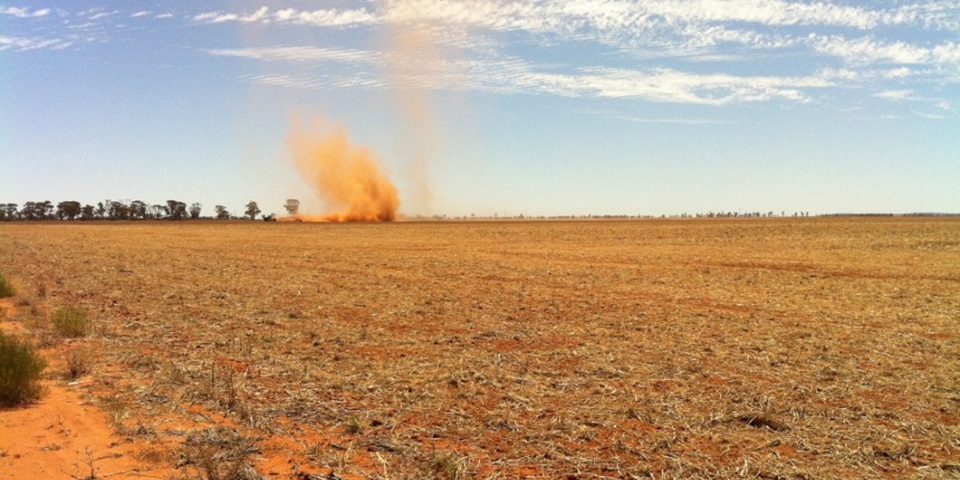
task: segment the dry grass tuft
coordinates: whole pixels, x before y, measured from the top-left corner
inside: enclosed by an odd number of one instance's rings
[[[91,330],[92,323],[88,316],[86,311],[81,309],[68,307],[55,310],[50,317],[50,323],[56,335],[65,338],[81,338],[86,336]]]
[[[185,441],[181,465],[192,465],[201,474],[201,478],[205,480],[260,480],[264,479],[251,466],[250,456],[260,452],[252,440],[241,436],[237,431],[227,428],[210,428],[190,435]]]
[[[427,478],[433,478],[439,480],[458,480],[465,478],[466,470],[466,459],[455,452],[446,452],[444,453],[436,453],[429,458],[425,465],[424,473]]]
[[[74,380],[83,376],[91,371],[93,364],[93,353],[89,348],[83,347],[76,347],[67,351],[65,356],[66,368],[65,377],[70,380]]]
[[[785,432],[789,431],[790,427],[784,423],[770,416],[762,414],[746,414],[735,417],[736,420],[755,428],[767,428],[774,431]]]
[[[13,297],[16,293],[14,288],[12,284],[0,273],[0,298]]]

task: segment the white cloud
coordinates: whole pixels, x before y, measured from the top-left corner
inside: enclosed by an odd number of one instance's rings
[[[777,99],[795,102],[807,102],[811,100],[803,90],[833,86],[828,79],[822,76],[787,77],[769,76],[737,76],[725,74],[697,74],[661,68],[648,71],[638,70],[608,69],[588,69],[584,75],[575,77],[576,84],[589,95],[610,98],[633,98],[672,103],[686,103],[710,105],[724,105],[734,103],[759,102]]]
[[[922,118],[933,120],[941,120],[949,118],[945,115],[939,114],[934,114],[925,112],[917,111],[913,111],[912,113]]]
[[[326,27],[339,27],[359,25],[370,25],[380,23],[377,18],[365,9],[339,10],[328,9],[308,10],[300,10],[289,8],[271,12],[268,7],[262,7],[256,12],[246,15],[218,12],[208,12],[199,14],[193,17],[194,21],[205,23],[220,23],[233,21],[251,23],[286,23]]]
[[[345,88],[360,88],[379,89],[387,86],[382,80],[358,76],[345,77],[293,75],[281,74],[261,74],[245,78],[254,83],[271,86],[300,89]]]
[[[663,68],[643,69],[620,69],[601,67],[580,67],[571,72],[547,72],[518,58],[478,59],[451,61],[435,61],[405,58],[406,62],[419,62],[415,67],[393,76],[399,84],[421,88],[485,91],[502,94],[541,94],[569,97],[633,98],[659,102],[716,105],[777,100],[802,103],[812,101],[807,91],[832,86],[836,76],[828,70],[812,76],[790,77],[768,76],[738,76],[726,74],[698,74]],[[339,77],[328,73],[323,79],[274,75],[261,76],[254,79],[257,83],[300,88],[353,87],[381,88],[384,82],[355,79],[376,78],[383,64],[391,61],[388,54],[359,50],[346,50],[309,47],[261,48],[208,50],[209,54],[267,61],[315,62],[318,66],[331,61],[351,64],[366,69]]]
[[[0,35],[0,51],[8,50],[19,51],[25,51],[43,49],[61,49],[66,48],[72,45],[73,41],[65,41],[60,39],[40,38],[13,37]]]
[[[426,58],[395,58],[399,54],[322,45],[209,49],[211,55],[277,62],[277,71],[246,79],[260,84],[300,88],[343,87],[382,88],[385,66],[392,62],[413,63],[417,68],[403,69],[403,81],[418,88],[466,89],[506,94],[522,93],[574,97],[629,98],[660,102],[718,105],[751,102],[807,103],[824,99],[823,89],[863,89],[865,95],[893,101],[919,96],[917,82],[932,84],[960,83],[960,44],[953,35],[960,29],[960,9],[955,0],[921,0],[856,4],[835,0],[396,0],[369,1],[358,7],[309,9],[260,7],[252,10],[196,11],[191,14],[156,13],[133,9],[124,14],[132,18],[183,19],[200,24],[244,23],[274,30],[292,25],[326,28],[355,28],[362,35],[377,35],[378,27],[394,25],[431,29],[433,41],[457,53],[443,61]],[[103,29],[105,19],[121,12],[95,8],[72,14],[56,9],[72,32]],[[70,43],[46,39],[50,30],[34,35],[13,29],[0,48],[12,50],[59,48]],[[308,75],[286,76],[282,62],[351,65],[346,73],[340,68],[310,70]],[[48,9],[0,6],[0,14],[20,18],[42,17],[55,13]],[[790,75],[769,72],[767,59],[774,69],[790,62]],[[27,20],[22,25],[41,23]]]
[[[338,27],[362,25],[371,25],[377,23],[377,18],[365,9],[341,10],[336,10],[322,9],[310,11],[300,11],[293,9],[285,9],[276,12],[273,17],[276,21],[307,25],[333,27]]]
[[[31,12],[29,8],[17,7],[6,7],[0,6],[0,14],[3,14],[18,18],[44,17],[52,13],[52,10],[48,8],[41,9]]]
[[[334,61],[358,63],[370,63],[377,62],[379,55],[373,52],[361,50],[339,49],[332,49],[304,46],[302,47],[279,47],[257,48],[225,49],[217,49],[207,50],[207,53],[219,56],[228,56],[262,60],[278,60],[302,62],[307,61],[319,62],[326,61]]]
[[[192,17],[194,21],[204,23],[220,23],[239,20],[240,16],[236,14],[225,14],[221,12],[205,12]]]
[[[315,89],[321,87],[321,83],[313,79],[281,74],[262,74],[249,77],[247,79],[257,84],[276,86],[289,88],[308,89]]]
[[[15,7],[0,7],[0,13],[11,16],[19,18],[25,18],[30,16],[29,11],[26,9]]]
[[[869,37],[850,39],[836,35],[834,36],[810,36],[810,43],[815,50],[821,53],[841,58],[848,63],[855,65],[866,65],[874,63],[913,64],[937,64],[942,65],[951,64],[960,65],[960,45],[950,42],[930,48],[912,45],[902,41],[889,42]]]
[[[903,89],[899,90],[888,90],[877,93],[872,96],[879,98],[898,101],[908,99],[913,93],[913,91],[908,89]]]
[[[685,118],[664,118],[642,117],[622,114],[614,112],[583,112],[590,113],[613,119],[634,123],[647,124],[691,125],[718,125],[729,124],[732,122],[705,119]]]
[[[207,12],[196,15],[193,18],[194,21],[202,23],[218,23],[231,22],[254,23],[270,23],[275,16],[269,13],[269,8],[264,6],[254,12],[247,15],[242,15],[233,13],[213,12]]]
[[[122,12],[116,10],[112,11],[105,11],[101,9],[95,9],[88,11],[89,15],[87,20],[94,21],[113,16],[120,14]]]
[[[470,32],[475,39],[487,33],[510,31],[527,32],[548,46],[555,43],[593,41],[618,48],[635,56],[654,55],[678,57],[725,45],[735,45],[754,50],[778,50],[800,47],[862,65],[878,62],[909,64],[960,62],[957,43],[947,43],[930,49],[900,41],[878,40],[871,36],[850,40],[840,34],[825,36],[788,30],[774,30],[768,27],[812,28],[823,27],[869,30],[884,26],[904,26],[948,29],[960,25],[960,9],[954,4],[939,2],[906,4],[890,9],[844,6],[822,1],[748,0],[650,0],[642,2],[623,0],[473,0],[385,0],[378,9],[338,9],[300,10],[288,8],[272,12],[267,6],[248,14],[216,12],[201,13],[192,18],[201,23],[239,22],[311,25],[321,27],[355,27],[396,23],[429,25],[441,31]]]
[[[494,29],[517,29],[537,31],[551,30],[572,32],[587,29],[602,31],[633,29],[662,22],[668,25],[735,23],[744,23],[771,26],[833,26],[865,30],[884,25],[915,25],[923,23],[927,13],[938,14],[936,25],[947,23],[951,18],[950,7],[943,4],[907,4],[894,9],[871,9],[841,5],[820,1],[806,2],[774,0],[651,0],[640,2],[625,0],[528,0],[524,1],[482,0],[467,3],[454,0],[386,0],[381,16],[387,21],[436,21],[450,24],[479,26]]]
[[[845,7],[824,3],[804,3],[769,0],[739,0],[734,2],[722,0],[659,0],[636,6],[650,15],[663,16],[669,23],[703,23],[740,22],[779,26],[792,25],[833,25],[865,29],[875,26],[880,22],[880,13],[853,7]]]
[[[592,32],[601,36],[612,33],[629,36],[653,28],[695,26],[741,23],[768,26],[826,26],[867,30],[883,26],[924,26],[928,28],[954,29],[959,23],[956,4],[940,2],[906,4],[890,9],[875,9],[839,5],[823,1],[749,0],[649,0],[642,2],[626,0],[476,0],[469,2],[458,0],[386,0],[373,13],[365,9],[323,9],[311,11],[288,8],[271,13],[265,6],[253,14],[211,12],[198,15],[198,21],[277,21],[329,26],[363,25],[400,22],[430,22],[454,26],[467,26],[498,30],[519,30],[565,34]]]
[[[390,76],[402,84],[422,88],[483,91],[492,93],[638,99],[645,101],[716,106],[752,102],[808,103],[829,99],[833,90],[864,90],[866,94],[889,100],[907,97],[905,82],[933,81],[960,83],[960,47],[941,32],[960,26],[960,8],[948,1],[907,2],[886,9],[867,2],[859,6],[824,0],[471,0],[384,0],[366,8],[302,10],[291,8],[272,10],[265,6],[251,13],[208,12],[194,17],[200,23],[244,22],[275,26],[290,24],[334,28],[394,25],[431,29],[433,42],[457,52],[455,60],[439,61],[426,58],[398,58],[398,53],[311,47],[287,47],[209,50],[211,54],[266,61],[355,63],[347,74],[332,68],[302,76],[266,76],[254,79],[257,83],[300,88],[360,87],[379,88],[387,64],[414,65]],[[552,65],[544,64],[529,47],[555,52],[587,51],[592,57],[567,57],[550,54]],[[910,43],[904,31],[937,30],[927,43]],[[761,58],[775,65],[792,64],[790,76],[766,73]],[[504,45],[515,45],[518,38],[522,47],[507,54]],[[821,65],[836,65],[839,58],[842,68],[816,68]],[[743,68],[730,68],[737,61]]]

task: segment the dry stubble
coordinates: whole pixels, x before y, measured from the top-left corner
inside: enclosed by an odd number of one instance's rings
[[[329,225],[234,223],[17,224],[0,226],[0,256],[7,274],[24,284],[46,284],[49,304],[85,308],[103,325],[94,339],[106,365],[97,373],[102,398],[118,397],[124,414],[118,421],[133,436],[160,437],[187,444],[215,426],[228,428],[259,446],[247,453],[263,474],[336,473],[345,477],[530,478],[584,477],[656,478],[947,478],[960,472],[960,322],[960,222],[955,219],[845,219],[487,223],[420,223]]]

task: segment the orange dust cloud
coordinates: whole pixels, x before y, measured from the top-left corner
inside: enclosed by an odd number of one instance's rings
[[[455,58],[446,58],[451,52],[443,46],[438,35],[440,26],[431,19],[437,6],[417,0],[393,0],[382,3],[387,21],[383,28],[385,50],[389,53],[383,57],[390,102],[396,106],[399,114],[397,146],[403,160],[402,172],[409,191],[405,192],[409,207],[422,213],[429,211],[433,196],[429,183],[429,173],[435,161],[441,138],[441,132],[434,117],[435,100],[432,93],[436,85],[429,78],[448,79],[457,75],[452,70],[456,64]]]
[[[369,149],[351,144],[345,129],[340,126],[325,130],[321,128],[306,129],[297,123],[288,135],[288,142],[300,174],[315,190],[318,195],[328,206],[336,211],[318,216],[297,214],[283,219],[289,221],[358,222],[391,221],[396,220],[399,203],[396,187],[385,174]]]

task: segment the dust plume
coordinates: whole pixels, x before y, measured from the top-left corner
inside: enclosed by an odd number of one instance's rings
[[[384,26],[384,47],[388,54],[384,56],[385,78],[391,102],[397,108],[400,118],[397,125],[398,145],[405,158],[404,178],[411,191],[405,192],[412,205],[407,206],[423,213],[429,211],[433,196],[429,184],[429,174],[435,162],[442,134],[434,116],[434,108],[438,106],[432,92],[445,79],[449,80],[452,72],[448,71],[455,63],[450,49],[444,47],[441,36],[442,26],[434,18],[436,5],[418,0],[387,0],[382,5],[387,22]]]
[[[449,37],[467,34],[463,29],[447,29],[435,16],[430,3],[419,0],[384,0],[383,5],[383,69],[386,103],[394,107],[397,117],[394,128],[396,139],[392,163],[399,167],[405,190],[405,208],[412,208],[419,213],[429,213],[432,197],[428,178],[435,164],[442,134],[440,126],[434,117],[434,110],[439,106],[433,92],[456,76],[456,50],[449,47]],[[399,202],[396,187],[383,173],[369,150],[351,145],[344,129],[339,127],[317,135],[295,126],[288,140],[299,172],[334,212],[318,217],[295,215],[291,219],[306,221],[388,221],[396,219]],[[390,112],[390,108],[380,108],[379,112]]]
[[[334,211],[320,216],[296,215],[285,220],[340,222],[358,222],[391,221],[396,219],[399,203],[396,187],[385,174],[371,151],[367,148],[354,145],[350,142],[345,129],[341,127],[324,128],[319,120],[316,127],[309,129],[296,122],[288,138],[288,143],[300,174],[314,189],[320,198]]]

